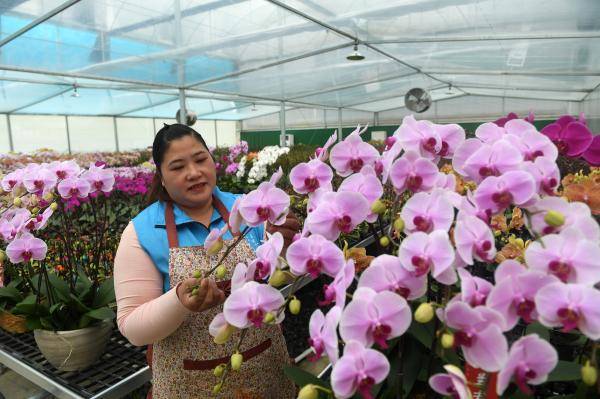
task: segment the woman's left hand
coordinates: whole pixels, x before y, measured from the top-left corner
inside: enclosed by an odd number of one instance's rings
[[[300,232],[301,226],[299,221],[297,217],[291,212],[289,212],[284,223],[280,225],[273,225],[267,222],[266,230],[268,233],[273,234],[276,232],[280,232],[282,234],[284,241],[284,245],[282,255],[285,255],[288,246],[292,243],[294,235]]]

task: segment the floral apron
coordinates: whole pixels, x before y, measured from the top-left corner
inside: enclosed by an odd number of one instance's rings
[[[241,369],[228,375],[220,393],[216,395],[212,393],[214,385],[221,380],[213,375],[213,369],[220,364],[227,363],[241,332],[235,332],[225,345],[216,345],[208,332],[208,327],[215,315],[222,311],[223,306],[219,305],[202,312],[195,312],[188,314],[181,325],[173,334],[153,344],[149,351],[153,375],[153,388],[150,396],[156,399],[197,398],[267,398],[286,399],[295,397],[295,386],[284,374],[283,367],[290,362],[283,335],[279,326],[273,325],[249,329],[240,348],[244,361]],[[202,246],[186,247],[179,247],[172,204],[168,203],[165,210],[165,219],[170,250],[169,267],[170,280],[172,287],[191,276],[195,270],[205,271],[211,267],[211,259]],[[231,274],[236,265],[241,262],[246,263],[255,258],[255,253],[246,240],[242,240],[229,255],[223,264],[227,267],[227,279],[216,284],[229,295]],[[213,197],[213,204],[227,223],[229,217],[227,209],[217,198]],[[226,248],[225,245],[221,252],[212,259],[220,259]]]

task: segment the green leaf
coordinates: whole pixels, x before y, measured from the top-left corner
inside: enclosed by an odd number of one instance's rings
[[[75,285],[75,289],[77,293],[81,293],[89,290],[92,286],[92,284],[88,277],[82,270],[78,270],[77,275],[77,280]]]
[[[551,340],[550,339],[550,331],[540,323],[539,322],[536,322],[529,324],[526,329],[526,334],[534,334],[532,333],[538,334],[539,337],[547,341]]]
[[[425,348],[432,348],[433,341],[434,337],[434,321],[427,323],[419,323],[413,320],[407,332],[412,336],[418,340]]]
[[[85,316],[98,320],[114,319],[116,315],[115,315],[114,311],[107,307],[102,307],[104,308],[95,309],[85,313]]]
[[[106,306],[116,301],[114,289],[114,282],[112,276],[103,282],[99,287],[97,291],[93,302],[92,307],[96,308]]]
[[[52,323],[52,319],[49,317],[41,317],[39,320],[41,324],[43,329],[50,330],[54,330],[55,328],[54,324]]]
[[[565,361],[559,360],[558,364],[553,371],[549,374],[547,382],[556,381],[572,381],[581,379],[581,365],[576,363]]]
[[[52,305],[49,310],[50,313],[53,314],[57,311],[59,311],[65,306],[64,303],[56,303]]]
[[[329,382],[322,380],[310,373],[299,368],[295,366],[284,366],[284,371],[287,377],[293,381],[297,386],[302,387],[305,385],[310,384],[318,385],[326,388],[331,389]]]
[[[55,274],[53,273],[49,273],[48,276],[51,287],[52,286],[54,294],[56,294],[57,298],[62,301],[69,303],[71,300],[71,294],[70,289],[68,283]]]
[[[76,296],[72,294],[69,294],[70,300],[71,298],[70,304],[76,308],[78,312],[86,313],[93,309],[91,309],[91,308],[86,305]]]
[[[416,345],[416,341],[407,339],[404,344],[404,353],[402,353],[402,371],[403,375],[402,388],[404,397],[410,397],[410,393],[422,367],[426,367],[428,358],[429,358],[427,351],[422,346]]]
[[[26,320],[26,327],[31,330],[39,329],[43,329],[43,327],[39,317],[35,316],[28,316]]]
[[[4,286],[6,287],[0,287],[0,297],[9,299],[14,302],[19,302],[23,300],[24,299],[22,295],[17,288],[9,286]]]

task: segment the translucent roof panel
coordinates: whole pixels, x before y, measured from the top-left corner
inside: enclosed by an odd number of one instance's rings
[[[461,87],[498,88],[546,89],[555,90],[567,90],[569,91],[590,90],[600,84],[600,76],[576,76],[554,75],[535,75],[534,73],[525,76],[521,75],[494,75],[484,74],[480,75],[466,74],[462,75],[444,73],[442,74],[435,74],[434,76]]]
[[[30,18],[26,17],[19,18],[18,15],[35,15],[37,16],[42,15],[56,8],[65,2],[65,0],[15,0],[11,1],[0,1],[0,40],[14,33],[28,24],[31,20]],[[16,15],[11,17],[9,13]]]
[[[600,27],[597,22],[600,14],[600,2],[592,0],[457,0],[431,1],[407,0],[357,0],[349,1],[327,0],[312,1],[298,0],[282,0],[285,4],[328,23],[348,33],[358,35],[360,39],[369,41],[384,40],[397,40],[401,38],[413,38],[455,36],[465,36],[531,34],[598,31]]]
[[[222,111],[245,107],[251,104],[243,102],[223,101],[206,99],[186,98],[186,105],[187,109],[197,114],[200,119],[205,115],[211,114]],[[179,98],[162,104],[158,104],[142,109],[127,113],[126,116],[147,117],[169,117],[174,118],[180,107]]]
[[[371,102],[360,104],[352,105],[352,109],[374,112],[378,112],[398,108],[405,107],[404,94],[400,94],[395,97],[387,99]],[[444,100],[456,97],[464,96],[466,94],[456,89],[441,88],[429,91],[432,101]]]
[[[568,92],[545,90],[540,90],[534,91],[525,89],[521,90],[485,89],[473,88],[467,88],[469,89],[464,89],[466,93],[477,95],[485,95],[501,97],[520,98],[527,98],[545,100],[580,101],[588,94],[584,92]]]
[[[315,91],[343,85],[356,84],[405,75],[415,71],[367,48],[360,50],[366,58],[361,61],[350,61],[345,58],[353,49],[349,47],[341,49],[256,71],[239,76],[198,86],[204,90],[234,93],[279,99],[296,98]]]
[[[8,113],[16,111],[33,103],[59,94],[64,91],[69,89],[69,86],[64,86],[40,84],[35,84],[19,82],[0,81],[0,112],[4,113]]]
[[[198,118],[202,119],[233,120],[242,120],[275,113],[279,112],[281,108],[277,106],[261,105],[252,105],[243,108],[233,109],[231,110],[204,115]],[[289,106],[285,109],[291,109]]]

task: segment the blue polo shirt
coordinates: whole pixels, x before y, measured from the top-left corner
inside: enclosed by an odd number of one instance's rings
[[[170,287],[169,276],[169,248],[165,222],[165,203],[157,201],[146,208],[133,219],[134,228],[141,246],[148,254],[163,277],[163,292],[168,291]],[[208,227],[190,218],[184,211],[174,204],[174,218],[178,234],[179,246],[183,247],[203,245],[210,230],[223,227],[225,222],[217,210],[214,210]],[[245,238],[252,248],[256,249],[262,243],[264,232],[264,226],[260,225],[251,229],[247,234]],[[216,186],[213,193],[223,204],[230,211],[239,194],[223,192]],[[229,239],[233,238],[228,230],[223,239]]]

